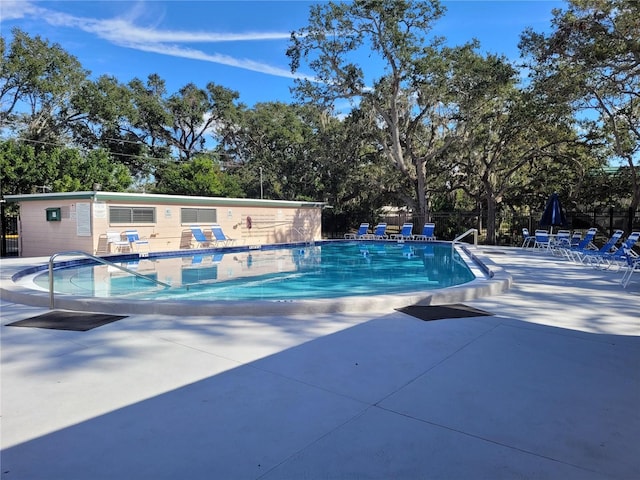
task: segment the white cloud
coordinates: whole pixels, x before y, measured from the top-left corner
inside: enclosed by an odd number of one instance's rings
[[[28,1],[12,0],[3,0],[0,4],[0,22],[4,21],[20,19],[31,16],[37,16],[39,9],[29,2]]]
[[[163,55],[186,58],[220,64],[286,78],[312,78],[298,74],[292,74],[289,70],[245,58],[239,58],[217,53],[210,53],[177,45],[184,43],[209,43],[284,40],[290,38],[290,32],[259,32],[225,33],[198,31],[165,30],[136,25],[136,20],[140,12],[136,7],[120,17],[108,19],[99,19],[80,17],[40,7],[28,1],[12,0],[3,0],[1,13],[4,20],[36,17],[54,26],[78,29],[119,46]]]

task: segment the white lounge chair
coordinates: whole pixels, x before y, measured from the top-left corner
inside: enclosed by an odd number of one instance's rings
[[[121,233],[116,231],[107,231],[106,233],[108,245],[109,252],[113,253],[117,252],[121,252],[130,251],[131,247],[129,241],[125,239],[123,239]]]

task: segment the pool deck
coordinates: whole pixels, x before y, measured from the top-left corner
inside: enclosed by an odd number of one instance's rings
[[[135,315],[85,333],[5,326],[49,310],[1,301],[1,480],[194,479],[531,479],[633,479],[640,475],[640,274],[623,290],[618,272],[595,270],[554,257],[515,248],[479,247],[478,252],[512,275],[514,283],[507,293],[463,302],[495,315],[426,322],[390,309],[373,312],[251,317]],[[28,259],[2,259],[3,269]]]

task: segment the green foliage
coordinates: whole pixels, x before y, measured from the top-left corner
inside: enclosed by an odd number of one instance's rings
[[[103,150],[95,150],[82,154],[78,149],[54,148],[49,150],[37,149],[31,145],[10,140],[0,142],[0,181],[3,195],[11,194],[32,193],[43,190],[57,192],[93,190],[95,184],[102,184],[102,189],[113,191],[123,191],[132,184],[132,179],[125,167],[112,162],[107,152]]]
[[[18,28],[12,30],[13,38],[7,51],[6,40],[2,40],[2,61],[0,65],[0,122],[23,137],[40,143],[55,142],[68,131],[69,124],[78,115],[69,108],[69,101],[81,88],[87,77],[89,72],[83,69],[79,61],[56,44],[52,45],[38,36],[33,38]]]
[[[221,170],[219,162],[207,156],[197,156],[190,160],[181,162],[170,162],[158,169],[158,176],[155,193],[167,193],[179,195],[210,196],[224,197],[229,196],[238,196],[239,190],[236,182]]]
[[[127,169],[122,165],[113,162],[106,150],[94,150],[83,154],[77,149],[55,149],[49,153],[49,161],[58,165],[58,172],[56,177],[52,182],[53,191],[60,192],[93,190],[96,184],[100,185],[102,190],[111,191],[124,191],[132,185],[132,179]]]
[[[2,195],[28,193],[34,193],[38,187],[50,186],[50,181],[56,174],[58,166],[52,162],[44,161],[47,155],[43,153],[38,154],[34,146],[10,140],[0,142],[0,182]]]
[[[627,164],[631,182],[632,209],[636,210],[640,204],[640,178],[636,172],[640,156],[640,63],[640,3],[636,0],[569,0],[567,10],[554,10],[553,30],[548,36],[527,30],[522,37],[521,48],[528,57],[534,80],[547,92],[547,99],[551,102],[568,101],[578,114],[584,118],[583,127],[585,142],[595,144],[595,148],[608,147],[610,157],[616,157]],[[597,121],[590,121],[595,116]]]
[[[452,111],[441,107],[448,100],[446,80],[451,70],[451,57],[455,55],[455,50],[441,48],[439,40],[427,37],[433,24],[444,12],[438,1],[379,0],[321,4],[312,6],[308,26],[294,33],[287,54],[295,72],[304,60],[315,74],[315,80],[302,79],[296,80],[296,91],[299,99],[322,105],[332,105],[335,100],[343,98],[356,98],[361,100],[361,109],[367,114],[375,149],[383,152],[387,160],[404,178],[400,180],[404,187],[396,200],[405,202],[424,218],[428,213],[427,183],[427,162],[438,156],[447,145],[447,131],[453,120]],[[371,72],[364,72],[354,59],[366,51],[376,65]]]
[[[264,103],[248,108],[240,103],[237,92],[211,82],[203,88],[191,83],[171,93],[157,73],[125,83],[106,75],[90,81],[78,61],[60,47],[16,29],[11,42],[0,36],[0,117],[7,140],[0,142],[0,176],[2,194],[92,189],[97,182],[106,190],[123,190],[146,181],[150,190],[172,194],[325,201],[333,207],[322,214],[324,231],[344,231],[362,221],[377,222],[377,213],[385,204],[409,208],[420,218],[441,210],[480,209],[488,214],[489,240],[502,211],[521,214],[542,208],[551,191],[558,191],[569,209],[604,201],[608,206],[640,203],[639,79],[640,37],[638,3],[631,0],[569,0],[566,10],[555,10],[551,35],[525,32],[521,43],[533,81],[525,86],[518,82],[522,71],[498,55],[481,55],[475,42],[449,49],[442,40],[431,36],[431,29],[445,11],[438,1],[390,0],[355,1],[313,4],[308,25],[293,34],[288,54],[294,72],[306,63],[316,77],[297,80],[295,93],[302,104]],[[336,116],[332,106],[341,98],[351,101],[350,113]],[[615,173],[597,173],[613,157],[626,165]],[[461,216],[441,228],[452,233],[472,221]],[[366,72],[356,59],[367,54],[374,67]]]

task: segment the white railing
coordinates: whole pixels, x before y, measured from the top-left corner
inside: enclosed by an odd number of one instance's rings
[[[456,237],[452,242],[452,254],[455,247],[455,244],[461,240],[462,239],[473,233],[474,239],[474,243],[473,241],[474,246],[477,246],[478,242],[478,230],[474,228],[475,229],[470,229],[464,233]]]
[[[291,230],[297,234],[298,236],[299,241],[303,241],[307,244],[309,245],[313,245],[314,244],[314,240],[310,232],[307,233],[307,230],[303,227],[301,227],[291,226]]]

